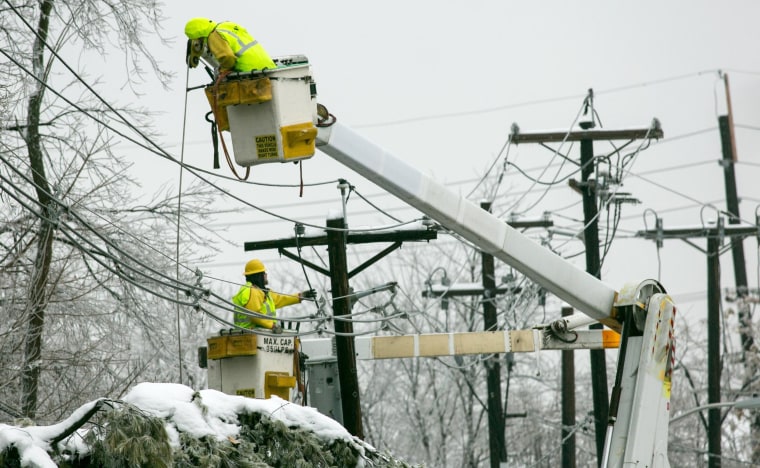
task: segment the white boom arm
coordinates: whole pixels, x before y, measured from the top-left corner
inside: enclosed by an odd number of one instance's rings
[[[615,330],[620,331],[620,323],[615,319],[613,306],[616,298],[616,291],[594,277],[520,233],[501,220],[399,159],[336,121],[332,126],[319,129],[317,145],[320,150],[401,199],[472,243],[482,250],[512,266],[578,310]]]

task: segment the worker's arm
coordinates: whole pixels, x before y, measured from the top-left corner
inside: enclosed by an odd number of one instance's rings
[[[278,308],[300,303],[301,301],[301,297],[299,293],[293,294],[281,294],[274,292],[270,291],[270,296],[273,300],[277,309]]]
[[[229,45],[219,32],[215,31],[209,34],[207,43],[210,51],[218,61],[220,66],[220,70],[231,70],[234,66],[237,60],[237,58]]]

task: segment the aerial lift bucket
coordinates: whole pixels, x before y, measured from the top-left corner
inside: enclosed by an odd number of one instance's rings
[[[312,79],[310,66],[305,56],[276,57],[277,69],[228,74],[220,83],[206,87],[206,95],[215,113],[220,129],[230,131],[236,164],[246,167],[264,163],[281,162],[294,162],[314,156],[317,132],[316,123],[316,85]]]
[[[232,395],[240,395],[252,398],[269,398],[274,395],[290,402],[293,398],[297,380],[294,358],[298,345],[298,337],[286,333],[279,335],[259,335],[244,331],[222,331],[218,335],[207,338],[207,352],[208,388]]]

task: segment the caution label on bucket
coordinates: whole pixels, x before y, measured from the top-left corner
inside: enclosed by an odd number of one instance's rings
[[[257,157],[260,159],[278,159],[278,151],[276,137],[273,133],[270,135],[260,135],[255,137]]]

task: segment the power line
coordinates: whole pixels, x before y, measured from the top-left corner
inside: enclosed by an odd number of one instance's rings
[[[647,178],[636,174],[631,174],[632,176],[641,180],[664,190],[670,193],[678,196],[693,202],[697,204],[698,206],[714,208],[717,212],[721,213],[725,213],[725,211],[721,210],[716,207],[705,203],[684,193],[662,184],[658,183]],[[755,224],[755,221],[743,220],[742,221],[749,224]]]
[[[756,126],[747,125],[741,124],[734,124],[734,127],[760,131],[760,127]]]
[[[445,113],[379,122],[364,124],[355,126],[355,128],[373,128],[390,126],[418,122],[484,114],[523,107],[560,102],[585,98],[587,94],[574,94],[571,95],[542,99],[531,100],[476,110]],[[719,73],[720,69],[711,69],[702,71],[685,74],[654,80],[600,90],[595,90],[595,94],[599,95],[604,94],[612,94],[637,88],[647,87],[690,78],[698,77],[706,74]],[[760,72],[748,72],[740,72],[738,73],[756,74]]]
[[[198,286],[184,283],[149,266],[124,250],[102,234],[62,201],[55,195],[38,186],[17,168],[11,165],[9,161],[0,153],[0,159],[14,172],[28,183],[42,191],[58,206],[56,210],[75,219],[79,224],[91,232],[105,244],[139,266],[165,280],[160,280],[147,274],[128,263],[120,261],[110,253],[103,250],[76,229],[70,228],[63,218],[51,219],[42,214],[45,207],[30,194],[19,187],[10,179],[0,173],[0,179],[6,184],[0,185],[1,189],[34,215],[57,227],[60,232],[66,236],[73,245],[114,274],[138,287],[164,299],[172,300],[155,291],[147,289],[125,273],[112,268],[101,260],[101,256],[147,279],[167,287],[178,289],[193,295],[197,294]],[[16,190],[41,208],[41,213],[25,203],[8,189],[6,185]],[[69,231],[91,246],[92,250],[86,248],[69,234]],[[181,305],[192,305],[181,300]]]
[[[0,188],[18,203],[36,216],[56,226],[58,231],[65,235],[74,246],[114,274],[142,288],[142,285],[135,283],[134,279],[105,264],[99,257],[109,258],[116,265],[122,265],[141,276],[169,287],[178,287],[172,284],[160,281],[133,267],[127,263],[119,261],[111,254],[103,250],[81,234],[75,229],[71,229],[62,219],[52,219],[39,212],[27,204],[9,190],[6,185],[23,194],[41,208],[45,208],[29,194],[23,191],[8,178],[0,174],[0,181],[6,182]],[[160,273],[136,259],[106,238],[71,210],[55,197],[49,194],[54,202],[64,209],[65,214],[71,215],[83,226],[100,238],[107,245],[144,268],[159,276]],[[93,248],[86,248],[70,235],[69,230]],[[177,282],[181,287],[194,287],[183,283]],[[0,155],[0,160],[8,164],[7,160]],[[154,295],[164,298],[160,294],[156,293]]]
[[[481,184],[485,182],[488,178],[495,165],[501,157],[501,154],[504,153],[504,163],[498,176],[496,185],[492,188],[492,192],[487,198],[489,201],[493,199],[498,191],[498,188],[506,171],[506,164],[508,160],[509,153],[509,149],[511,146],[511,134],[510,134],[485,173],[477,182],[475,186],[473,187],[465,198],[470,198],[475,192]]]
[[[760,71],[748,70],[743,70],[727,68],[728,69],[722,69],[723,72],[728,72],[741,74],[757,76],[760,76]]]
[[[174,258],[164,253],[133,233],[122,228],[100,214],[84,206],[85,210],[104,221],[118,231],[132,239],[155,253],[168,259],[174,261]],[[38,212],[15,197],[12,197],[30,212],[39,218],[43,219],[52,224],[56,224],[56,220],[51,219]],[[97,230],[78,216],[77,220],[91,231],[95,232]],[[8,185],[21,192],[26,194],[27,193],[8,179],[2,179],[6,180]],[[69,212],[64,202],[57,198],[52,199],[60,206],[65,207],[66,212]],[[195,272],[196,270],[184,264],[180,263],[179,265],[189,272]],[[140,262],[130,255],[123,251],[119,251],[126,257],[140,264]],[[43,207],[37,200],[29,196],[26,197],[30,199],[41,208]],[[0,155],[0,160],[10,166],[9,162]],[[30,183],[36,187],[33,181],[26,179]],[[16,171],[20,176],[25,177],[20,172]],[[185,286],[189,286],[185,283],[179,283]],[[101,250],[100,254],[105,254]],[[119,248],[109,244],[115,248]]]

